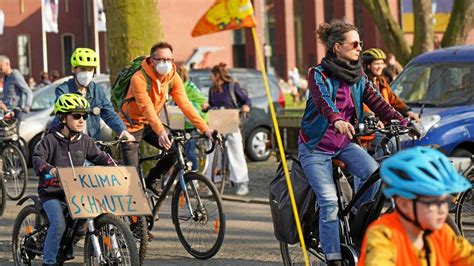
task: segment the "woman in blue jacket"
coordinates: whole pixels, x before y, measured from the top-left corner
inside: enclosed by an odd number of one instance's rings
[[[406,125],[407,121],[387,103],[383,99],[374,89],[372,84],[363,72],[359,57],[362,50],[362,44],[356,27],[341,20],[334,20],[329,23],[321,24],[317,32],[318,38],[327,47],[327,52],[320,65],[310,69],[307,78],[310,97],[307,102],[298,138],[298,155],[310,184],[316,195],[320,209],[319,228],[321,244],[329,265],[342,265],[339,235],[338,209],[335,185],[332,178],[332,159],[336,158],[342,160],[350,172],[361,179],[359,183],[363,184],[378,166],[374,159],[361,148],[353,142],[354,128],[362,118],[362,105],[366,104],[385,122],[395,119],[400,120],[402,125]],[[375,185],[371,191],[367,192],[361,200],[359,205],[372,197],[376,188]]]

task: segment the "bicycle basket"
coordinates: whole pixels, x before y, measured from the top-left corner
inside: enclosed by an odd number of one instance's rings
[[[17,125],[17,120],[2,120],[4,121],[0,121],[0,141],[11,140],[17,138],[18,138]]]

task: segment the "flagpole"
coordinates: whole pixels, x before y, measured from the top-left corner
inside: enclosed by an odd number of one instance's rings
[[[43,70],[44,72],[48,72],[48,65],[47,46],[47,37],[44,24],[44,19],[45,13],[44,15],[45,10],[44,1],[46,0],[41,0],[41,11],[42,17],[41,15],[42,23],[42,39],[43,65]]]
[[[99,58],[99,64],[96,68],[96,74],[100,74],[101,73],[100,64],[101,60],[100,59],[100,49],[99,36],[97,24],[98,16],[97,4],[97,0],[93,0],[93,18],[94,22],[93,23],[94,37],[95,51],[97,54]]]
[[[258,60],[259,66],[261,70],[267,97],[269,103],[269,107],[276,136],[278,146],[288,188],[288,190],[292,207],[298,234],[300,240],[302,252],[304,257],[305,263],[306,266],[309,266],[309,259],[307,253],[300,221],[295,199],[292,184],[289,176],[289,172],[286,160],[286,157],[281,139],[281,135],[276,117],[276,113],[273,105],[273,101],[270,90],[266,71],[260,45],[258,39],[255,26],[251,28],[251,29],[256,51],[256,55]]]

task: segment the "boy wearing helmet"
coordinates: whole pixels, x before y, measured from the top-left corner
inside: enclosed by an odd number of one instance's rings
[[[94,50],[87,48],[76,48],[71,57],[71,64],[74,77],[58,86],[55,91],[56,98],[66,93],[74,93],[82,95],[89,102],[91,111],[87,126],[87,134],[95,139],[100,139],[100,118],[121,138],[125,138],[131,141],[135,140],[133,136],[128,132],[126,127],[118,115],[114,110],[112,104],[101,87],[96,85],[92,80],[95,68],[99,65],[99,59]],[[53,119],[53,127],[57,126],[61,123],[58,118]]]
[[[66,227],[63,212],[65,205],[65,195],[63,190],[60,185],[57,168],[58,167],[84,166],[85,159],[97,165],[112,165],[113,163],[109,156],[98,149],[90,137],[81,133],[86,125],[86,120],[88,119],[90,107],[88,100],[77,94],[62,94],[57,100],[55,104],[54,112],[60,124],[56,129],[47,134],[35,149],[32,157],[33,165],[36,174],[39,178],[38,193],[50,223],[44,245],[44,252],[43,261],[44,265],[56,265],[56,259],[62,236]],[[72,251],[70,258],[72,258]]]
[[[369,79],[373,82],[374,86],[388,103],[391,105],[399,112],[403,115],[410,118],[412,120],[419,122],[419,118],[418,114],[414,113],[398,96],[393,93],[388,82],[383,74],[382,74],[385,67],[386,67],[385,62],[386,56],[384,52],[380,49],[376,48],[371,49],[367,50],[362,53],[362,59],[365,72]],[[364,113],[373,113],[365,104],[364,106]]]
[[[383,190],[385,197],[394,198],[395,206],[395,212],[383,216],[369,226],[362,244],[362,250],[359,265],[474,265],[474,248],[467,240],[455,235],[453,231],[445,222],[448,215],[448,203],[450,199],[450,194],[462,192],[470,188],[471,184],[457,172],[445,155],[433,149],[424,147],[417,147],[401,151],[384,161],[381,166],[381,175],[385,186]]]

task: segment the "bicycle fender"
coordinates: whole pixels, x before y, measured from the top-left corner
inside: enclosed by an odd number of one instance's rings
[[[22,199],[17,202],[17,206],[21,206],[24,203],[29,200],[32,200],[34,203],[35,208],[38,212],[42,210],[42,205],[41,201],[37,195],[29,195],[22,198]]]

